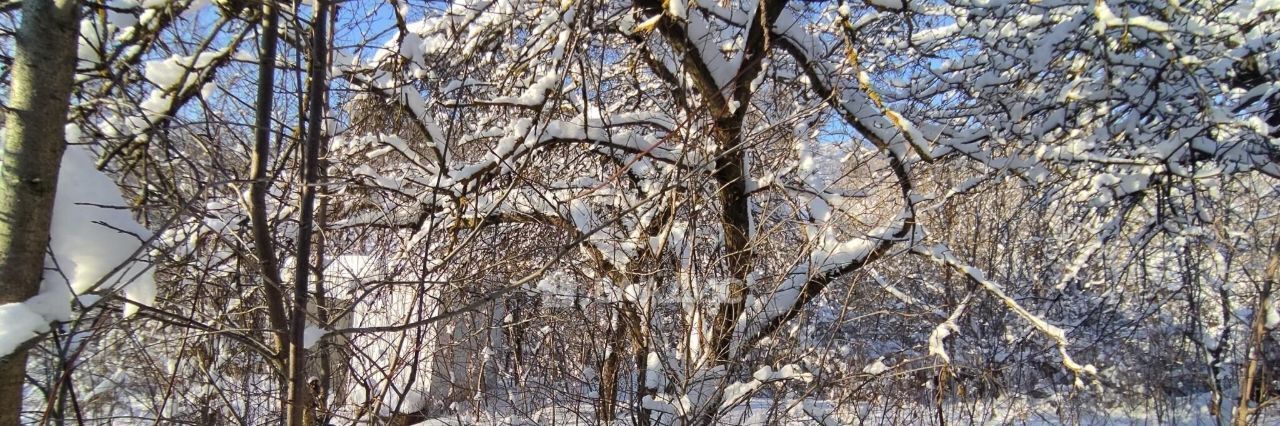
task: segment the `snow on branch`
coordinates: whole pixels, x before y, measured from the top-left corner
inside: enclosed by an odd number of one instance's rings
[[[949,248],[942,244],[938,244],[931,247],[914,247],[912,251],[956,271],[964,274],[977,283],[1048,338],[1055,342],[1063,359],[1062,365],[1077,375],[1076,386],[1084,386],[1080,375],[1096,375],[1098,370],[1091,364],[1082,365],[1073,360],[1068,351],[1069,343],[1064,330],[1058,327],[1029,311],[1014,299],[1005,293],[1002,287],[997,283],[987,278],[983,271],[965,263],[956,256]],[[933,351],[934,336],[930,335],[931,355]],[[939,336],[939,341],[948,334],[944,332]],[[945,361],[945,350],[942,354]],[[940,333],[935,329],[935,334]],[[952,328],[954,332],[954,323]]]
[[[114,181],[95,168],[92,153],[78,144],[66,149],[60,171],[50,234],[50,256],[46,258],[46,270],[38,294],[22,302],[0,305],[0,357],[4,356],[49,330],[49,323],[72,320],[72,303],[90,305],[100,298],[88,294],[92,292],[123,290],[124,295],[130,302],[125,304],[123,316],[128,317],[139,311],[137,304],[150,305],[154,303],[157,291],[150,264],[137,260],[136,254],[151,232],[134,221],[129,211],[115,208],[126,205]],[[69,139],[75,139],[78,132],[69,132]]]
[[[951,359],[945,348],[945,339],[953,333],[959,330],[958,326],[956,322],[967,308],[972,295],[968,295],[961,301],[945,321],[937,325],[931,333],[928,339],[929,355],[936,356],[945,364],[950,363]]]
[[[915,229],[913,216],[908,212],[904,212],[894,219],[891,225],[880,227],[868,232],[865,237],[839,241],[828,234],[819,237],[815,247],[787,273],[780,284],[768,293],[748,300],[748,306],[737,321],[735,335],[744,337],[734,342],[734,352],[740,351],[745,345],[768,335],[797,314],[809,300],[818,295],[827,284],[844,275],[857,270],[885,253],[893,244],[904,240]]]
[[[923,158],[930,159],[932,155],[926,139],[939,139],[943,136],[936,130],[927,135],[917,126],[881,102],[870,86],[870,78],[864,70],[856,69],[858,87],[840,87],[838,82],[848,79],[839,75],[836,66],[827,62],[827,55],[818,53],[829,49],[820,40],[808,32],[792,10],[784,10],[772,29],[777,43],[794,58],[804,71],[813,89],[839,111],[846,121],[878,148],[887,149],[894,158],[905,162],[909,150],[914,150]],[[849,54],[850,58],[856,58],[856,54]]]

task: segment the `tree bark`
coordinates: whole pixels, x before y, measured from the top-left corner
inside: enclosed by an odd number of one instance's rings
[[[312,23],[312,36],[307,95],[308,103],[307,107],[308,121],[302,161],[303,176],[294,286],[294,297],[290,328],[289,373],[287,425],[300,426],[315,418],[308,415],[312,396],[307,383],[306,348],[303,343],[305,330],[313,235],[315,219],[315,203],[319,169],[319,154],[323,129],[325,93],[327,89],[327,18],[328,3],[324,0],[315,0]]]
[[[631,402],[634,422],[635,426],[647,426],[651,425],[650,411],[644,407],[643,399],[657,392],[655,389],[651,389],[645,380],[648,375],[648,355],[650,351],[645,326],[646,322],[641,316],[639,307],[635,304],[630,302],[624,302],[620,309],[622,324],[630,338],[633,361],[636,372],[636,390]],[[660,370],[654,374],[664,374]]]
[[[0,171],[0,304],[19,303],[37,294],[42,275],[61,158],[65,148],[65,130],[75,67],[78,29],[78,2],[73,0],[22,1],[22,24],[15,38],[15,51],[11,71],[12,84],[7,108],[5,142]],[[27,349],[20,347],[0,360],[0,425],[18,425],[20,418]]]
[[[1253,388],[1258,381],[1265,339],[1267,333],[1266,324],[1266,317],[1270,307],[1272,293],[1280,279],[1280,237],[1274,243],[1265,272],[1261,290],[1258,295],[1250,328],[1250,339],[1247,351],[1248,355],[1245,373],[1241,375],[1240,382],[1241,390],[1233,424],[1239,426],[1247,425],[1252,410],[1249,404],[1253,399],[1253,394],[1257,391]]]
[[[617,307],[611,320],[607,340],[607,351],[600,370],[600,384],[597,419],[601,424],[608,424],[615,420],[618,392],[618,385],[621,367],[622,353],[626,350],[625,343],[625,331],[621,312],[622,308]]]
[[[264,19],[259,68],[259,84],[256,96],[255,142],[251,155],[249,214],[251,223],[255,255],[258,259],[259,272],[264,282],[263,291],[268,313],[268,321],[273,333],[277,360],[283,359],[287,350],[288,341],[285,337],[287,321],[283,300],[283,285],[276,255],[274,242],[266,209],[266,196],[270,185],[268,171],[271,129],[271,118],[274,100],[274,83],[276,48],[278,37],[278,10],[267,4],[264,8]]]

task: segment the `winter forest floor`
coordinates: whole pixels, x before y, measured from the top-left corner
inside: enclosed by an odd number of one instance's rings
[[[836,405],[829,401],[809,402],[803,407],[793,401],[778,401],[766,398],[755,398],[726,412],[715,424],[754,426],[779,425],[1017,425],[1022,426],[1067,425],[1216,425],[1229,420],[1216,418],[1208,410],[1208,394],[1159,402],[1155,400],[1126,404],[1099,404],[1089,401],[1064,401],[1057,399],[1002,398],[980,402],[955,402],[943,404],[941,413],[945,421],[939,422],[938,406],[896,401],[881,403],[858,402]],[[419,426],[511,425],[599,425],[592,406],[585,404],[579,407],[557,406],[542,409],[527,415],[491,412],[460,414],[432,419],[415,424]],[[1250,424],[1263,425],[1280,424],[1280,418],[1273,413],[1263,412]],[[634,425],[637,421],[624,411],[611,425]]]

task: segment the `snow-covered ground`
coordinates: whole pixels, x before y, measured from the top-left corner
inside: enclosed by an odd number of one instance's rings
[[[1091,402],[1065,401],[1050,398],[1034,400],[1023,398],[1004,398],[986,402],[948,403],[942,407],[946,425],[1216,425],[1221,421],[1208,412],[1207,394],[1195,397],[1180,398],[1161,404],[1149,400],[1146,404],[1117,404],[1108,406]],[[721,416],[716,424],[733,425],[940,425],[937,406],[897,401],[887,402],[846,402],[836,409],[831,401],[780,401],[757,397]],[[508,414],[485,412],[479,415],[471,413],[433,419],[416,424],[423,426],[501,425],[597,425],[593,406],[585,404],[577,407],[561,406],[544,408],[529,415]],[[1265,412],[1255,423],[1261,425],[1280,424],[1280,417]],[[628,412],[622,411],[612,425],[633,425],[635,421]],[[1223,418],[1221,423],[1229,423],[1231,419]]]

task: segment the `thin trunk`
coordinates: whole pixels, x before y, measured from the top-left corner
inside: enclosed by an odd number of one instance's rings
[[[636,392],[632,399],[632,410],[634,414],[634,421],[637,426],[647,426],[651,425],[650,410],[643,407],[643,399],[647,396],[654,394],[656,390],[650,389],[646,381],[648,374],[648,354],[650,350],[646,336],[644,325],[640,315],[640,310],[634,303],[624,302],[621,309],[622,324],[630,338],[633,354],[633,361],[636,371]],[[654,374],[662,374],[661,371]]]
[[[619,306],[610,322],[610,329],[608,334],[607,353],[601,366],[599,399],[597,416],[600,423],[611,423],[615,418],[617,403],[618,385],[622,354],[626,350],[625,343],[624,321],[622,317],[621,308]]]
[[[268,170],[270,147],[271,121],[274,99],[274,78],[276,67],[276,46],[278,38],[278,11],[269,4],[264,7],[264,21],[260,57],[255,123],[255,142],[251,155],[249,214],[251,222],[255,256],[258,260],[259,272],[264,282],[263,292],[267,307],[269,324],[272,332],[278,360],[287,352],[288,341],[284,336],[288,324],[284,304],[283,287],[271,229],[268,220],[266,198],[270,186]]]
[[[290,405],[286,419],[289,426],[300,426],[307,423],[308,415],[311,404],[306,372],[306,349],[303,342],[306,325],[306,309],[308,298],[308,287],[315,216],[315,201],[319,170],[319,152],[322,138],[324,107],[324,94],[327,90],[327,15],[328,5],[325,0],[315,0],[312,24],[312,35],[307,96],[308,100],[307,110],[308,118],[306,139],[304,144],[303,175],[300,220],[297,243],[297,254],[289,358],[289,372],[288,401]]]
[[[524,326],[521,306],[523,301],[519,300],[510,301],[509,314],[510,320],[504,325],[505,331],[508,335],[507,340],[511,348],[510,355],[510,369],[514,384],[517,389],[522,389],[524,385],[524,358],[522,353],[524,346]]]
[[[1259,382],[1258,378],[1263,350],[1263,345],[1267,333],[1266,326],[1266,317],[1271,307],[1271,294],[1277,283],[1280,283],[1280,237],[1274,243],[1263,281],[1261,291],[1257,296],[1258,300],[1254,311],[1251,329],[1246,370],[1241,379],[1239,400],[1234,418],[1234,425],[1239,426],[1247,425],[1251,410],[1249,404],[1255,391],[1254,387],[1255,383]]]
[[[316,373],[317,381],[311,385],[311,409],[316,417],[316,424],[327,424],[327,410],[329,398],[328,392],[332,389],[333,375],[333,351],[329,345],[322,341],[317,344],[319,359],[312,363],[313,367],[307,369]],[[333,327],[330,316],[331,304],[325,287],[324,272],[325,259],[324,254],[326,241],[323,232],[315,234],[316,265],[319,267],[313,272],[314,286],[314,309],[317,321],[321,326],[326,328]],[[316,226],[323,230],[327,217],[326,211],[327,199],[321,197],[316,214]]]
[[[730,362],[730,349],[736,322],[745,307],[747,289],[746,280],[751,268],[752,256],[749,244],[751,222],[745,172],[745,157],[741,143],[740,119],[722,125],[718,130],[724,134],[721,151],[716,163],[715,179],[719,189],[717,193],[721,206],[721,222],[728,269],[731,277],[726,301],[720,304],[712,326],[710,344],[707,353],[716,365]]]
[[[507,315],[507,305],[502,303],[493,303],[486,326],[488,335],[487,346],[481,346],[482,354],[488,354],[482,356],[483,362],[479,372],[480,384],[479,394],[487,397],[491,395],[497,395],[505,389],[501,374],[506,353],[510,351],[510,347],[506,339],[506,334],[502,328],[502,321]]]
[[[318,374],[318,381],[313,388],[312,396],[313,408],[317,410],[317,424],[327,424],[327,410],[329,398],[329,391],[333,388],[334,360],[334,352],[331,345],[320,341],[318,353],[319,357],[318,368],[314,368]],[[332,303],[328,296],[324,276],[326,240],[323,232],[315,233],[315,240],[314,244],[317,269],[313,271],[315,312],[318,323],[325,328],[333,328],[333,319],[329,316],[332,309]],[[316,225],[322,232],[327,222],[327,198],[321,197],[318,202],[316,214]],[[322,172],[325,168],[325,164],[322,159],[319,167]]]
[[[316,189],[320,192],[316,215],[316,226],[321,230],[315,237],[316,264],[321,266],[315,273],[315,299],[318,322],[326,327],[334,327],[330,313],[333,307],[326,290],[324,278],[325,253],[326,243],[324,230],[328,220],[328,200],[323,187]],[[313,389],[312,397],[316,414],[316,424],[328,424],[328,409],[330,397],[329,392],[333,389],[334,375],[334,346],[321,342],[319,377],[319,382]],[[322,180],[327,167],[327,144],[320,144],[318,171]],[[334,5],[328,24],[333,27],[338,6]],[[332,50],[326,55],[326,63],[332,63]],[[326,44],[331,46],[333,35],[330,31]],[[328,91],[324,95],[324,105],[328,104]]]
[[[20,303],[37,294],[42,274],[61,159],[65,146],[65,130],[75,67],[79,3],[73,0],[22,1],[22,24],[14,38],[14,53],[10,74],[12,83],[8,98],[4,150],[0,160],[0,229],[0,304]],[[27,355],[25,347],[18,347],[14,352],[0,357],[0,426],[19,424]]]

